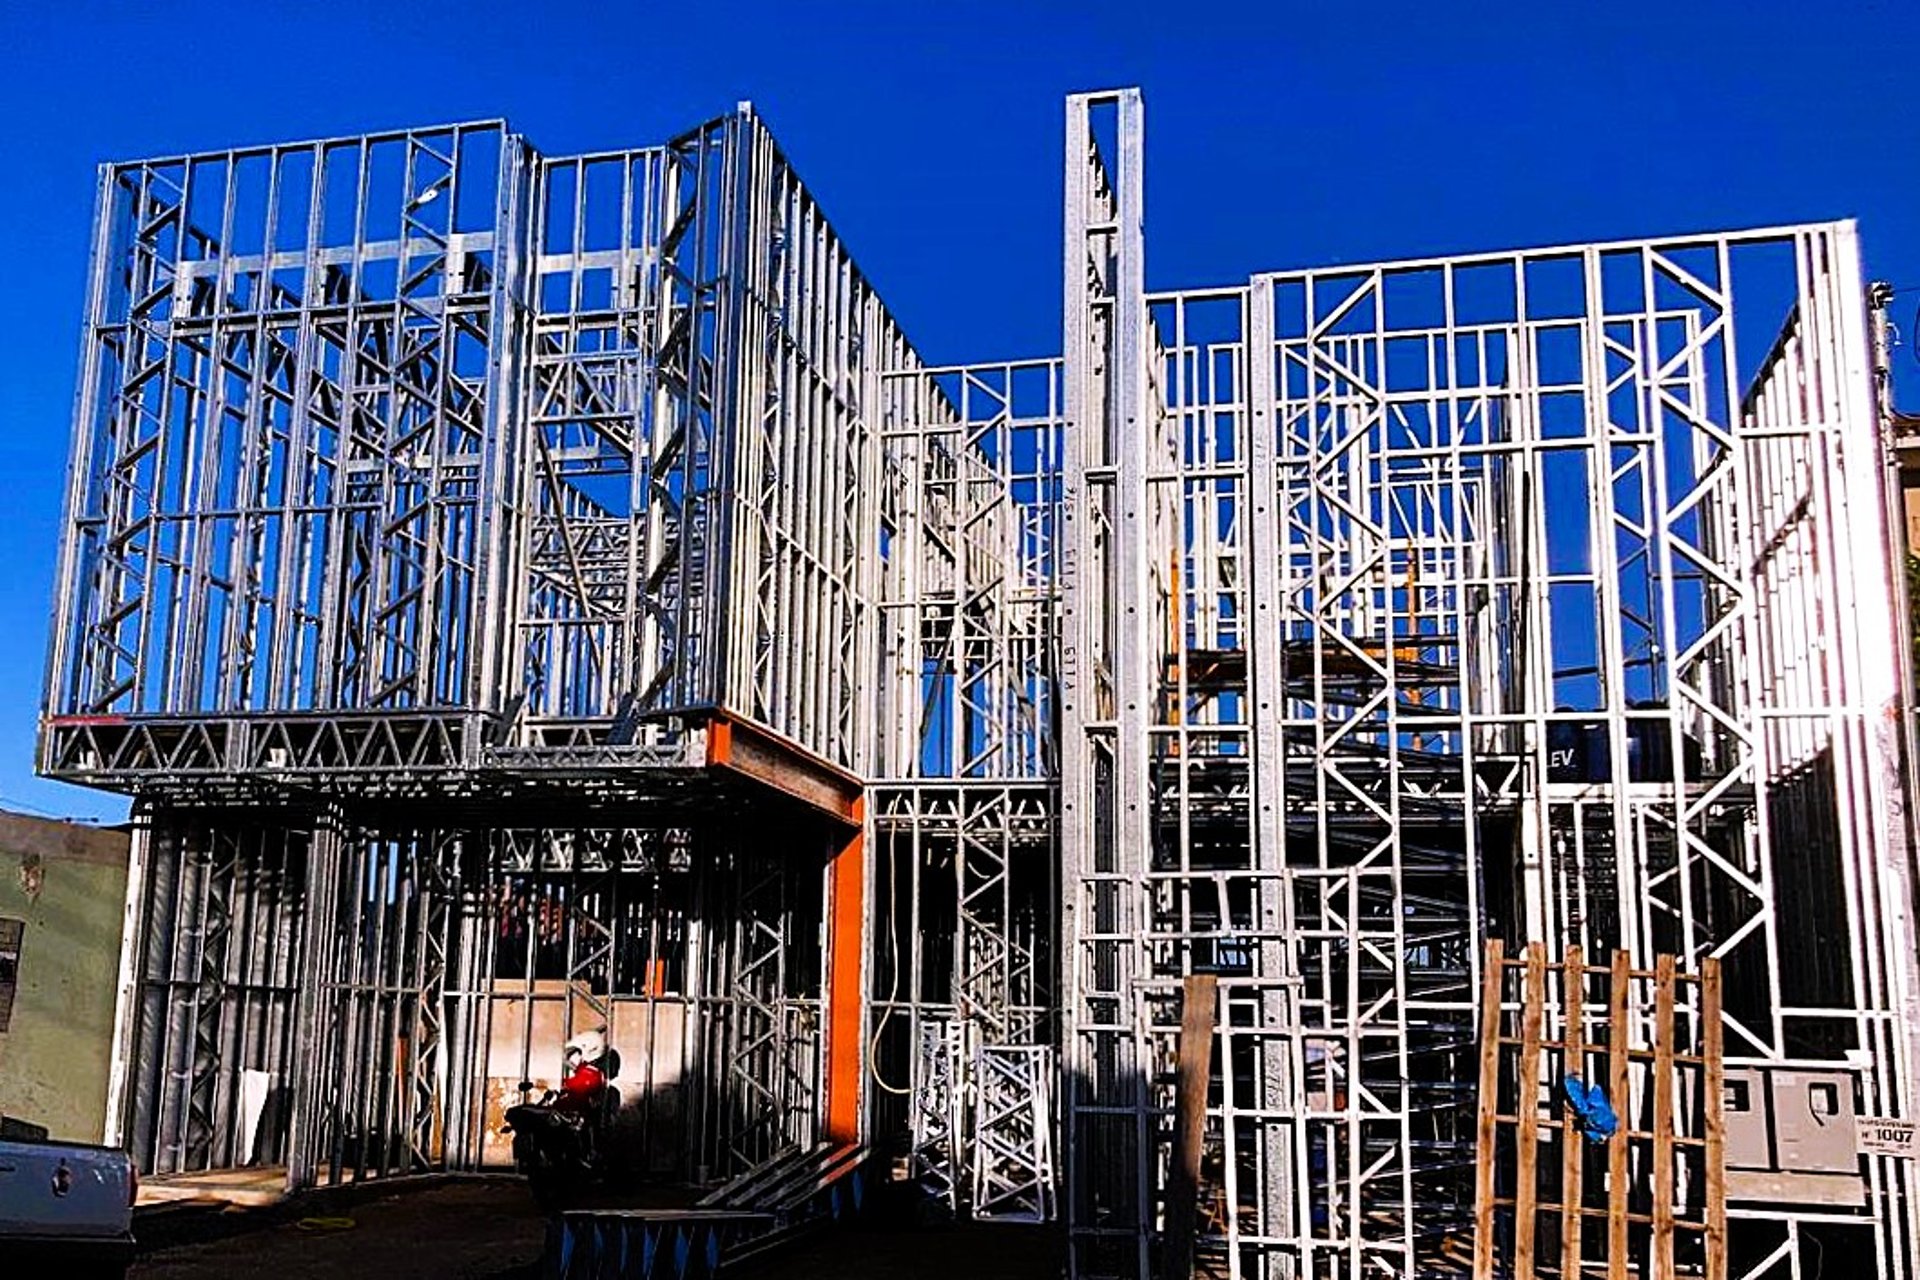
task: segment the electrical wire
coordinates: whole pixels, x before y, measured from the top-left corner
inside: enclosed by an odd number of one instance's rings
[[[0,808],[31,815],[61,821],[74,820],[65,818],[58,814],[23,801],[0,794]]]
[[[878,1046],[899,997],[901,975],[897,934],[889,920],[887,930],[892,956],[892,977],[888,998],[869,1042],[869,1074],[875,1084],[888,1093],[897,1096],[910,1096],[913,1092],[911,1085],[903,1088],[890,1083],[880,1073]],[[886,838],[886,882],[890,899],[896,893],[894,840]]]

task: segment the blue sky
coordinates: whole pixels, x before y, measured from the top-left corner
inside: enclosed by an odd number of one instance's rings
[[[524,4],[407,2],[98,4],[0,0],[0,112],[12,134],[0,207],[7,266],[0,297],[0,498],[0,806],[112,818],[119,801],[32,779],[31,765],[73,384],[94,168],[99,161],[503,114],[549,154],[652,143],[745,97],[754,100],[920,349],[935,362],[1050,353],[1058,348],[1061,96],[1070,90],[1140,83],[1148,101],[1149,285],[1229,283],[1261,269],[1849,216],[1860,217],[1870,273],[1908,287],[1895,309],[1903,331],[1920,320],[1920,4],[1913,0],[1453,3],[1059,4]],[[1905,406],[1920,409],[1920,364],[1911,346],[1898,352]]]

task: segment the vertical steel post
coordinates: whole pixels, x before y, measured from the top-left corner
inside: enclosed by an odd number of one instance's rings
[[[1143,277],[1142,106],[1138,90],[1070,96],[1066,145],[1064,410],[1067,468],[1063,483],[1061,823],[1066,906],[1067,1074],[1070,1270],[1085,1273],[1088,1248],[1144,1277],[1150,1272],[1157,1170],[1144,1041],[1148,1009],[1141,1000],[1146,861],[1150,838],[1147,714],[1152,691],[1147,584],[1147,443],[1158,407],[1147,405],[1148,329]],[[1113,119],[1112,151],[1104,157],[1092,115],[1096,109]],[[1108,1182],[1109,1203],[1096,1204],[1098,1182]]]
[[[136,803],[132,812],[121,942],[116,981],[112,1047],[107,1089],[103,1143],[115,1147],[130,1146],[133,1097],[131,1078],[146,1044],[142,1035],[142,996],[149,938],[150,880],[154,848],[154,813],[151,804]]]
[[[342,1083],[332,1076],[335,1003],[332,968],[342,875],[345,871],[342,815],[330,806],[315,815],[307,852],[301,929],[297,950],[301,980],[293,1015],[294,1033],[287,1078],[291,1107],[288,1132],[286,1187],[291,1192],[316,1185],[322,1162],[322,1142],[328,1116],[339,1115]]]
[[[861,825],[848,833],[828,862],[830,918],[826,935],[826,1091],[823,1128],[826,1139],[836,1143],[859,1142],[866,1129],[865,1099],[867,1006],[864,961],[869,949],[870,860],[866,856],[870,828],[862,800],[856,816]]]

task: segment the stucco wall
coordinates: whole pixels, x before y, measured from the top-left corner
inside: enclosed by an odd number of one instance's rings
[[[95,828],[0,812],[0,917],[26,921],[9,1030],[0,1033],[0,1112],[46,1126],[53,1138],[98,1142],[103,1135],[117,972],[125,896],[128,836],[124,830]]]

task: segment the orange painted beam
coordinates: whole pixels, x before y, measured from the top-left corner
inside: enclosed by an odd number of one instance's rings
[[[863,1126],[866,1037],[865,982],[866,849],[864,835],[864,788],[859,778],[755,724],[717,713],[707,724],[705,764],[710,769],[747,779],[798,800],[848,827],[828,838],[839,841],[826,867],[829,894],[826,945],[824,1138],[837,1143],[859,1142]]]
[[[820,810],[846,824],[857,825],[863,786],[859,778],[798,746],[752,723],[717,715],[707,724],[706,764],[755,781]]]
[[[825,1136],[830,1142],[857,1143],[861,1133],[861,1108],[864,1077],[865,1013],[863,994],[865,879],[864,802],[856,796],[852,807],[856,826],[829,863],[830,899],[826,1020],[826,1075]]]

